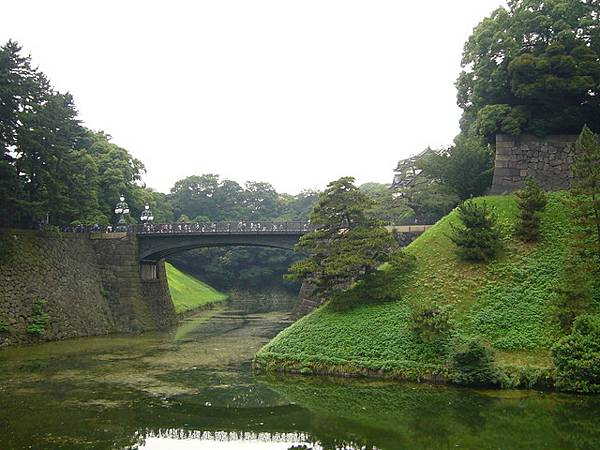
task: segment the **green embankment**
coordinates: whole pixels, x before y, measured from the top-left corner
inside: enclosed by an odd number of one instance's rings
[[[505,248],[497,260],[488,264],[476,264],[462,261],[456,256],[454,246],[448,237],[450,224],[458,221],[456,212],[451,213],[407,247],[407,251],[416,257],[416,267],[403,287],[403,291],[397,300],[378,304],[366,303],[345,311],[338,311],[326,304],[282,332],[257,354],[256,365],[268,370],[286,370],[303,372],[368,374],[411,379],[444,379],[448,374],[447,361],[449,348],[456,337],[478,336],[495,348],[497,364],[514,384],[541,382],[551,365],[549,349],[561,334],[553,309],[555,289],[567,250],[570,228],[565,193],[552,193],[542,219],[542,240],[537,244],[524,244],[513,237],[517,210],[514,196],[496,196],[477,199],[478,202],[485,201],[496,209]],[[443,337],[427,343],[411,328],[411,313],[416,304],[433,301],[450,306],[452,331]]]
[[[179,270],[170,264],[165,263],[167,277],[170,292],[175,308],[177,314],[181,314],[201,307],[209,304],[222,301],[227,299],[227,295],[220,292],[199,280]]]

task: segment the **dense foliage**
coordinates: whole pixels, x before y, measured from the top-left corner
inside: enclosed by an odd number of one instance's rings
[[[500,234],[496,228],[497,217],[495,211],[485,202],[479,203],[469,200],[460,205],[457,210],[461,225],[452,225],[452,231],[451,240],[457,247],[457,252],[460,257],[468,261],[489,261],[495,257],[500,247]]]
[[[466,135],[483,137],[491,144],[496,133],[518,134],[523,133],[544,134],[576,134],[587,123],[592,129],[600,130],[600,36],[598,25],[600,5],[596,0],[508,0],[508,8],[500,7],[476,27],[465,45],[462,62],[463,70],[457,81],[458,103],[463,110],[461,128]]]
[[[141,176],[145,170],[143,164],[125,150],[110,142],[110,136],[102,132],[94,132],[85,128],[79,121],[72,96],[55,90],[42,72],[32,66],[30,56],[23,56],[18,43],[9,41],[0,50],[0,226],[19,226],[30,227],[42,224],[60,225],[77,224],[109,224],[112,220],[111,210],[120,194],[125,194],[135,218],[147,203],[157,209],[157,219],[162,211],[158,206],[161,196],[141,186]]]
[[[460,123],[461,131],[450,148],[440,154],[430,154],[419,162],[424,175],[443,184],[464,200],[484,193],[492,179],[495,136],[503,133],[517,136],[526,133],[542,136],[550,134],[578,134],[586,123],[593,131],[600,131],[600,13],[600,3],[596,0],[509,0],[506,7],[500,7],[478,24],[465,44],[462,59],[462,71],[456,83],[458,105],[463,111]]]
[[[369,218],[366,212],[373,202],[353,184],[354,178],[344,177],[329,184],[321,196],[310,217],[311,222],[317,229],[301,237],[295,249],[307,255],[307,257],[293,264],[290,269],[289,278],[294,280],[305,281],[314,286],[315,294],[328,298],[349,288],[352,283],[371,280],[380,265],[388,261],[395,251],[399,251],[399,245],[393,235],[386,230],[379,221]]]
[[[462,201],[483,194],[491,183],[493,172],[493,150],[488,146],[474,140],[470,140],[457,140],[456,144],[444,152],[431,152],[417,162],[419,166],[427,177],[438,182],[447,187]]]
[[[538,181],[532,177],[528,177],[525,182],[525,186],[516,192],[517,202],[519,208],[519,212],[516,233],[524,242],[534,242],[540,239],[540,215],[547,203],[546,195],[540,186]]]
[[[564,337],[551,349],[557,371],[557,385],[560,389],[570,391],[600,393],[600,315],[583,315],[575,320],[571,334]]]

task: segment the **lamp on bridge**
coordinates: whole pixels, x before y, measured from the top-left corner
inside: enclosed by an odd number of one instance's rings
[[[151,224],[154,219],[153,215],[150,209],[149,210],[149,205],[146,204],[145,207],[144,211],[142,211],[140,219],[141,220],[143,224]]]
[[[119,217],[117,222],[116,231],[120,231],[122,232],[127,231],[127,225],[126,220],[124,216],[130,213],[128,204],[125,201],[125,197],[120,195],[120,201],[116,205],[114,211]]]

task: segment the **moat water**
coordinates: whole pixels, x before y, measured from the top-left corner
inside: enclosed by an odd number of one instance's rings
[[[228,449],[382,449],[600,449],[600,397],[564,395],[531,391],[492,391],[374,381],[254,375],[250,366],[254,353],[289,322],[283,312],[252,313],[222,307],[188,319],[171,332],[83,339],[0,350],[0,449]]]

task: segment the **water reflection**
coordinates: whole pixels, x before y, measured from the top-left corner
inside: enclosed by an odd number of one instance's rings
[[[410,385],[369,381],[291,377],[253,376],[249,363],[256,350],[289,323],[285,312],[261,313],[220,308],[189,319],[170,333],[151,333],[136,337],[124,336],[85,339],[3,350],[0,354],[0,449],[45,448],[234,449],[316,449],[489,448],[600,448],[600,428],[596,424],[600,401],[597,397],[572,396],[522,391],[481,391],[435,386]]]

